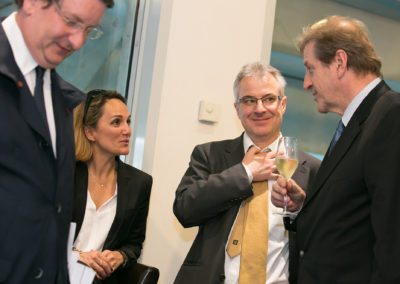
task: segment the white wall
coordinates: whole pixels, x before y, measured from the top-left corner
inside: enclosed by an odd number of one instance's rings
[[[242,129],[234,111],[232,87],[233,81],[241,66],[249,62],[258,60],[269,61],[276,0],[162,0],[154,70],[151,87],[143,160],[143,170],[153,175],[154,181],[151,200],[146,241],[142,255],[142,262],[159,268],[161,273],[159,284],[172,283],[197,232],[197,228],[183,229],[171,212],[176,188],[187,167],[192,149],[197,144],[209,141],[236,137],[241,133]],[[199,103],[205,98],[221,105],[221,114],[219,122],[214,125],[201,124],[197,119]]]

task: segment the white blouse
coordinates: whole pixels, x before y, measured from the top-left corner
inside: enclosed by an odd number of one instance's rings
[[[75,248],[81,251],[87,251],[94,250],[101,251],[103,247],[108,234],[115,217],[116,213],[117,201],[117,186],[114,195],[108,200],[99,208],[96,211],[96,206],[91,197],[89,189],[87,195],[87,200],[84,218],[80,231],[74,243]]]

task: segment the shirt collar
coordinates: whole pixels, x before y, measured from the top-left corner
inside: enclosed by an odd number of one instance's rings
[[[355,97],[353,99],[349,105],[347,107],[342,117],[342,121],[345,127],[346,126],[347,126],[351,118],[359,106],[368,94],[380,83],[382,79],[378,77],[372,81]]]
[[[255,145],[251,139],[245,131],[243,137],[244,153],[246,153],[248,149],[252,146],[254,146],[259,149],[260,149],[257,145]],[[279,137],[275,140],[269,145],[263,149],[260,150],[265,153],[267,149],[269,149],[273,152],[276,152],[277,148],[278,140],[281,136],[282,138],[282,134],[280,133]]]
[[[21,31],[15,19],[17,12],[14,12],[8,16],[2,23],[3,28],[10,44],[17,65],[21,71],[24,76],[25,76],[33,70],[38,66],[37,62],[33,58],[27,47]]]

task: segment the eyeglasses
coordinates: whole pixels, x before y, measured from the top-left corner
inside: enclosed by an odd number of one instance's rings
[[[237,102],[247,107],[255,107],[257,104],[259,99],[262,103],[264,107],[272,106],[273,105],[277,103],[277,101],[278,101],[282,100],[282,96],[269,95],[265,95],[264,97],[258,98],[250,96],[245,96],[241,98],[239,98]]]
[[[106,91],[102,89],[96,89],[89,91],[87,94],[83,115],[83,120],[82,118],[83,124],[85,124],[85,120],[87,115],[88,109],[93,99],[99,96],[104,94]]]
[[[55,9],[56,11],[62,19],[65,24],[70,28],[74,29],[76,31],[84,31],[85,34],[87,38],[92,39],[92,40],[100,38],[103,34],[104,33],[101,29],[100,26],[94,27],[89,27],[91,26],[85,27],[83,24],[70,19],[61,11],[61,6],[60,8],[59,0],[55,0],[54,3]]]

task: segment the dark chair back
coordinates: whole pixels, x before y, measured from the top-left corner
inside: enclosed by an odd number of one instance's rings
[[[157,268],[138,263],[134,263],[130,268],[119,271],[117,276],[119,284],[157,284],[159,276],[159,271]]]

